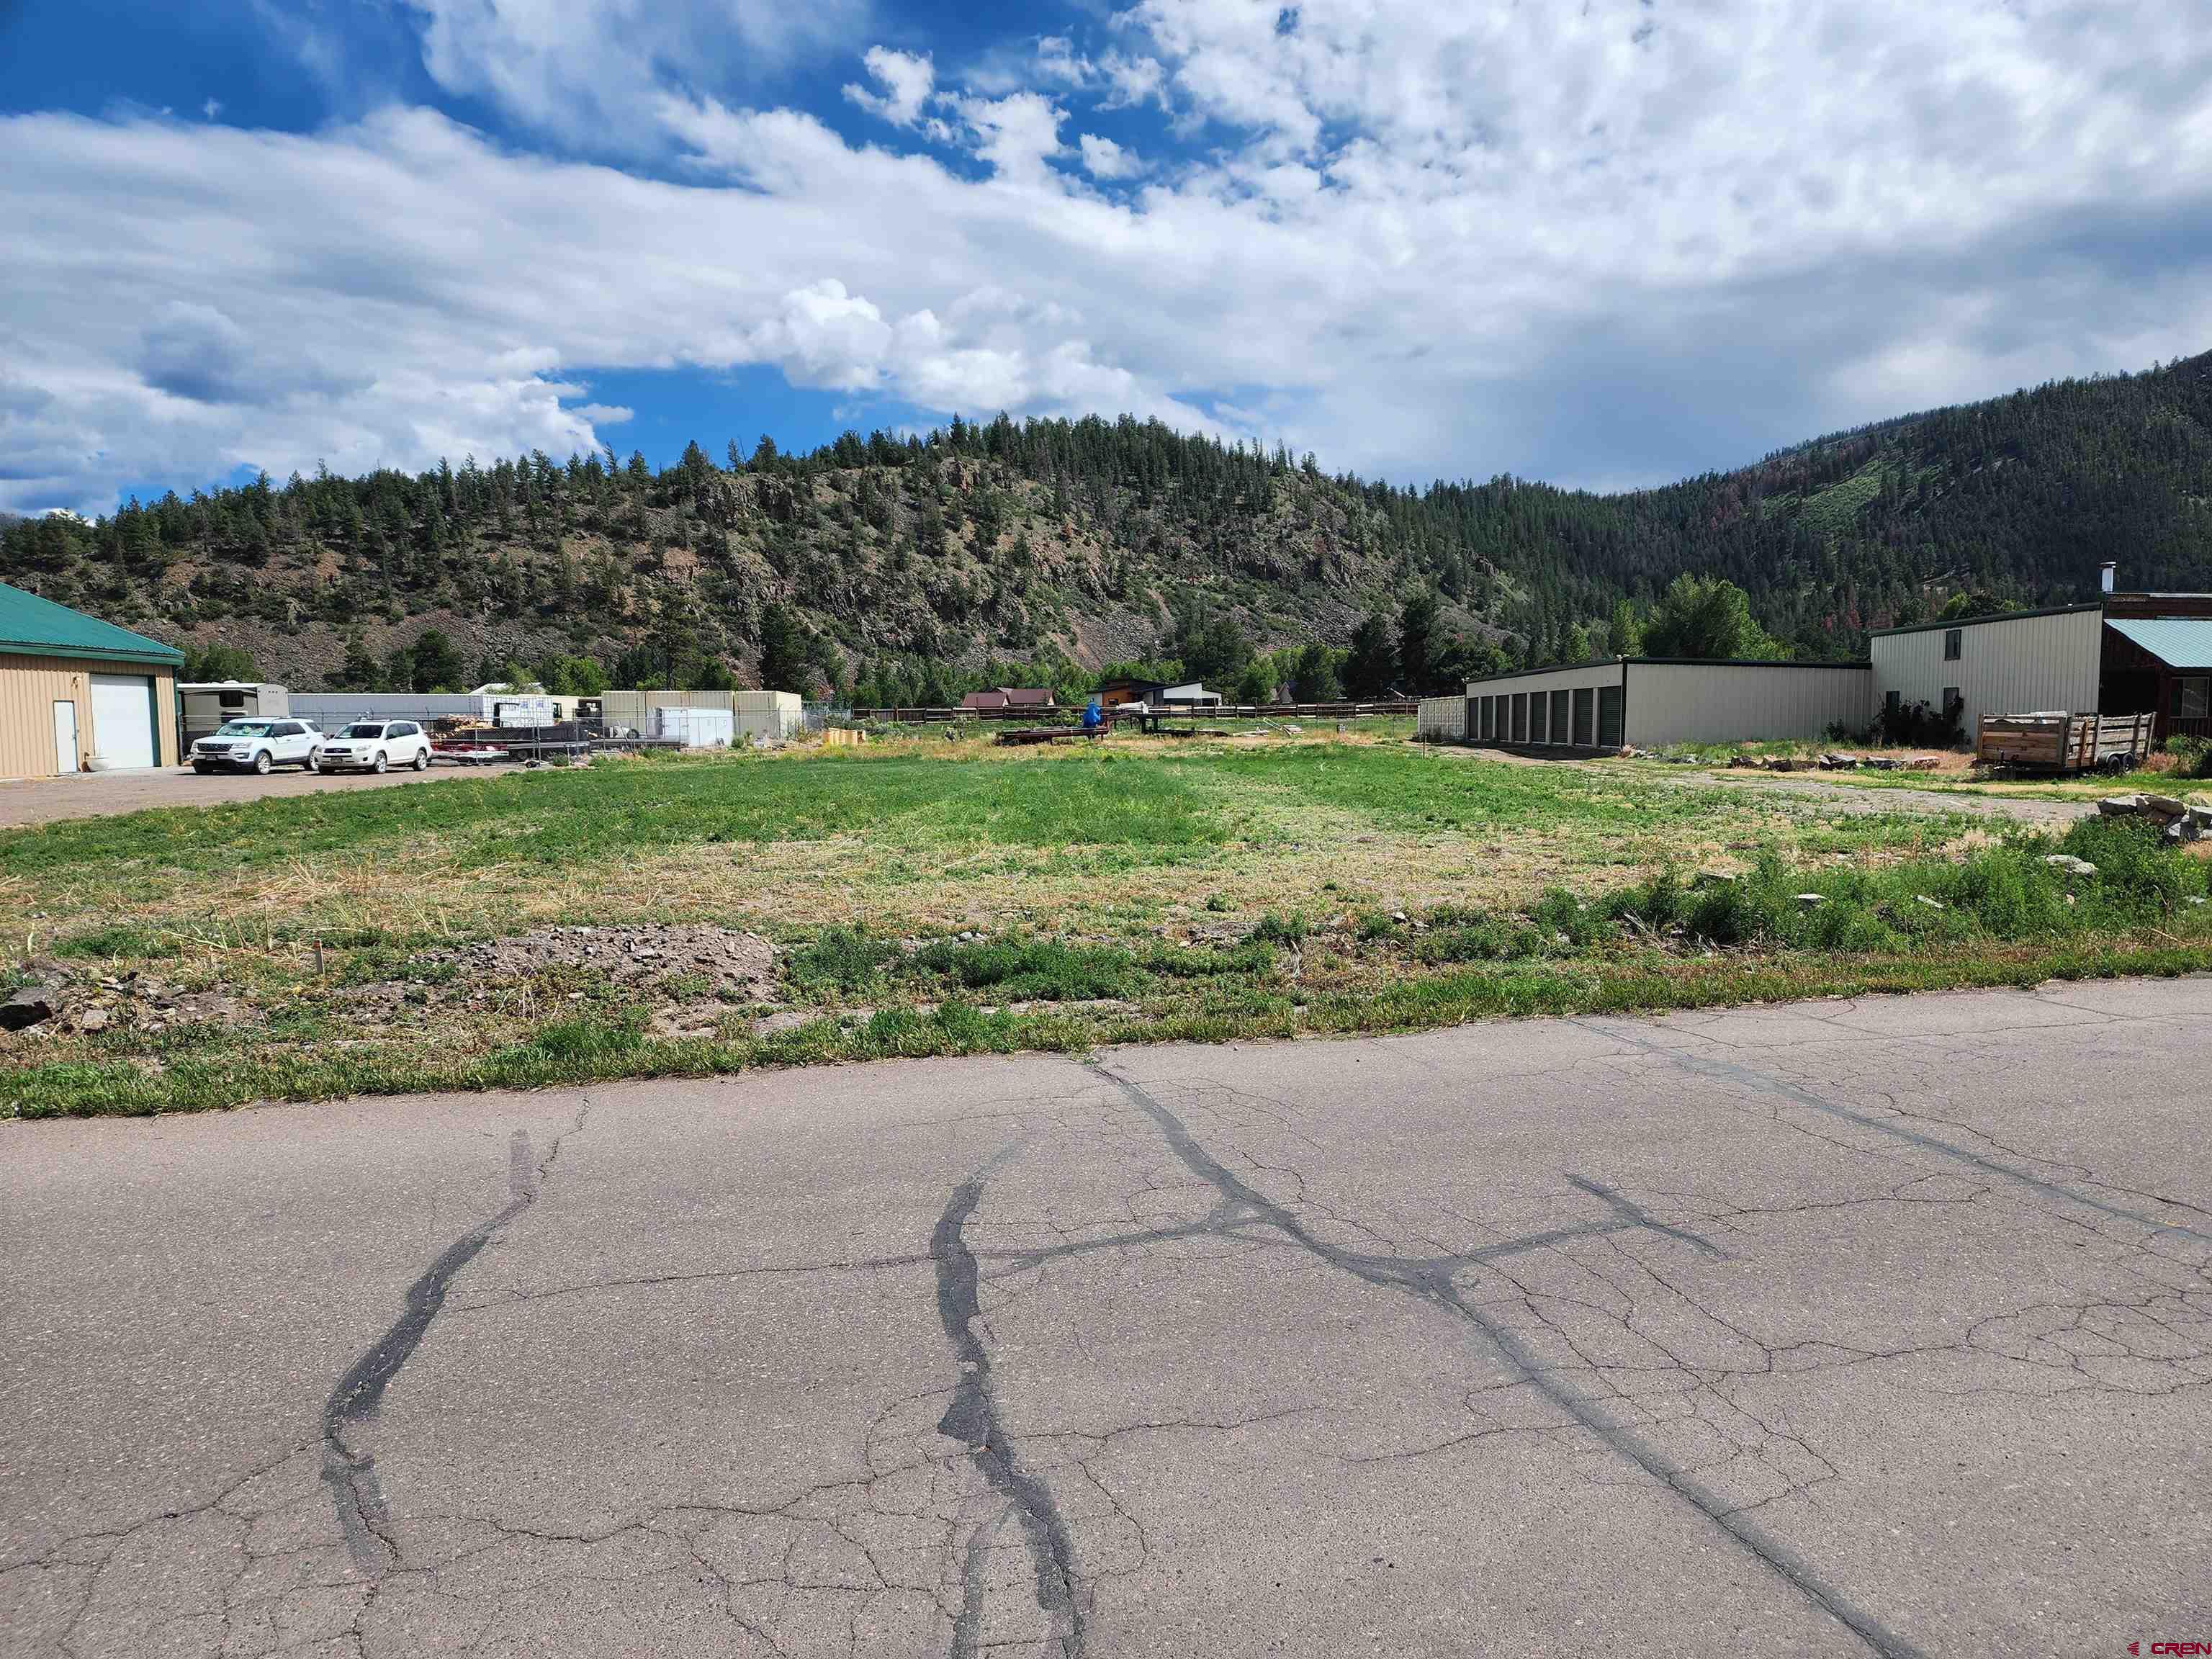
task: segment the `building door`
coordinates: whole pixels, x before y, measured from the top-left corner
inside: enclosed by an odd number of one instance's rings
[[[94,674],[90,677],[94,752],[104,758],[112,769],[147,769],[158,765],[151,680],[144,676]]]
[[[79,770],[79,752],[76,703],[70,700],[58,700],[52,703],[52,718],[55,750],[55,772],[60,775],[74,774]]]
[[[1597,746],[1608,749],[1618,748],[1623,744],[1623,689],[1619,686],[1597,688]]]

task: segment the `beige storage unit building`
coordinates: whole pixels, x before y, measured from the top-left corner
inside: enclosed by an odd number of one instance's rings
[[[16,588],[0,584],[0,777],[50,776],[93,769],[149,769],[179,763],[176,677],[184,658],[181,651]]]
[[[1869,725],[1873,717],[1872,676],[1869,663],[1784,663],[1677,662],[1632,660],[1626,666],[1626,740],[1643,748],[1686,743],[1719,743],[1823,739],[1836,727],[1854,734]]]
[[[1619,747],[1620,743],[1623,678],[1626,665],[1617,658],[1570,668],[1536,670],[1470,682],[1467,687],[1466,740],[1474,744],[1514,747]]]
[[[1468,742],[1510,747],[1561,747],[1584,750],[1659,746],[1680,743],[1820,739],[1835,726],[1856,731],[1872,719],[1871,670],[1867,663],[1753,663],[1640,659],[1610,659],[1566,669],[1537,670],[1468,683],[1464,726]]]
[[[738,741],[752,738],[783,740],[794,736],[803,726],[803,702],[799,693],[767,690],[739,690],[731,694]]]
[[[1954,698],[1960,706],[1962,730],[1971,737],[1984,715],[2052,712],[2100,713],[2104,635],[2104,605],[2097,604],[1883,630],[1870,637],[1876,708],[1923,704],[1939,712]]]

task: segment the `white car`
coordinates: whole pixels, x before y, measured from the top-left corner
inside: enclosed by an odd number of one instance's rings
[[[265,776],[276,766],[295,765],[310,771],[320,770],[324,737],[303,720],[273,718],[240,718],[228,721],[212,735],[195,741],[188,757],[194,771],[204,775],[219,769],[249,770]]]
[[[405,766],[418,771],[428,769],[432,759],[431,744],[419,723],[404,720],[376,721],[356,721],[323,742],[319,755],[319,768],[326,770],[365,769],[382,774],[394,767]]]

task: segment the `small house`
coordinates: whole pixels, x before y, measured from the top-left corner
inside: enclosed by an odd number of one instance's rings
[[[1101,680],[1097,695],[1101,707],[1107,709],[1141,703],[1150,706],[1158,702],[1167,688],[1164,682],[1126,676]]]

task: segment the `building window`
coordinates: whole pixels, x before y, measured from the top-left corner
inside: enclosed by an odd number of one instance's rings
[[[1953,686],[1944,688],[1942,705],[1943,712],[1948,718],[1963,706],[1963,699],[1960,687]]]
[[[1885,702],[1887,714],[1893,723],[1900,714],[1901,695],[1899,691],[1893,689],[1887,692]]]
[[[2169,715],[2173,719],[2202,720],[2212,716],[2212,679],[2206,677],[2182,677],[2172,681]]]
[[[1952,629],[1946,631],[1944,641],[1944,660],[1954,661],[1961,659],[1963,629]]]

